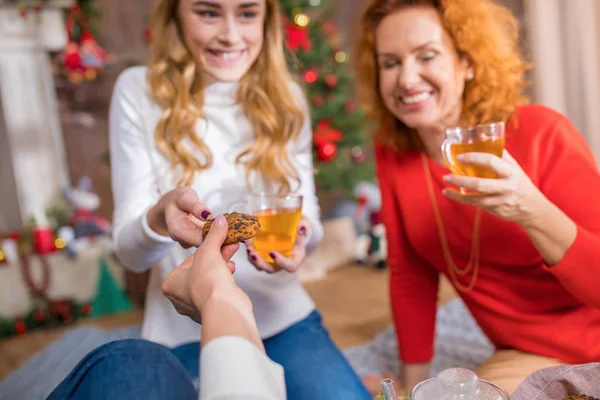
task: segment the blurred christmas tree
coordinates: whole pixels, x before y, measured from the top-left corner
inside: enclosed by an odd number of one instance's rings
[[[319,191],[341,190],[351,195],[358,182],[374,180],[374,172],[370,142],[365,134],[368,128],[365,124],[366,119],[362,110],[358,105],[353,90],[355,85],[348,63],[348,55],[342,48],[342,39],[336,27],[331,20],[331,9],[327,0],[281,0],[281,6],[284,17],[287,48],[290,54],[292,68],[305,80],[313,124],[314,157],[317,173],[315,177]]]

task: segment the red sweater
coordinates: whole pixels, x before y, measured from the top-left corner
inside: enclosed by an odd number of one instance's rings
[[[461,297],[481,328],[498,349],[516,349],[573,363],[600,361],[600,174],[587,144],[573,125],[563,116],[542,106],[526,106],[517,110],[518,124],[507,124],[507,149],[546,197],[566,213],[577,225],[578,232],[574,243],[560,262],[552,267],[547,266],[521,227],[515,223],[502,220],[486,212],[482,212],[480,265],[479,276],[474,289]],[[434,330],[439,272],[448,276],[420,154],[415,151],[397,152],[387,147],[377,147],[376,152],[378,178],[382,194],[382,217],[387,230],[391,300],[401,359],[407,363],[428,362],[433,356]],[[448,185],[441,179],[449,170],[429,160],[438,203],[451,253],[457,265],[463,268],[469,260],[476,207],[451,201],[440,193]],[[459,278],[465,286],[470,282],[471,274]]]

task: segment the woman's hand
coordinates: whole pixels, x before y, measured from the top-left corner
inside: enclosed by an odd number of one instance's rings
[[[508,221],[513,221],[523,225],[536,218],[536,212],[545,208],[540,206],[550,202],[534,184],[512,156],[505,149],[502,158],[488,153],[465,153],[456,157],[462,163],[475,165],[489,168],[498,174],[499,179],[489,179],[448,174],[444,177],[445,181],[453,185],[480,193],[478,194],[461,194],[457,189],[443,189],[443,194],[452,199],[463,203],[478,206],[490,213]]]
[[[277,272],[281,269],[291,272],[296,272],[306,257],[306,238],[310,228],[310,224],[308,220],[305,216],[302,216],[297,233],[296,238],[291,257],[286,257],[275,251],[270,252],[269,256],[274,259],[274,263],[269,263],[262,257],[258,253],[254,248],[251,240],[246,241],[245,244],[247,248],[248,259],[257,269],[271,273]]]
[[[163,282],[162,289],[163,293],[171,302],[179,313],[188,317],[201,324],[203,310],[208,301],[216,296],[224,296],[230,299],[233,303],[251,307],[248,298],[236,285],[232,275],[235,271],[235,263],[230,260],[239,248],[239,244],[223,245],[227,232],[227,221],[223,216],[219,216],[215,220],[204,242],[193,255],[189,257],[180,265],[168,274]]]
[[[196,192],[192,189],[188,187],[178,187],[163,195],[156,205],[149,210],[147,216],[147,221],[150,228],[157,233],[164,236],[169,236],[180,244],[183,248],[198,247],[202,242],[202,228],[206,221],[212,214],[210,210],[200,201]]]

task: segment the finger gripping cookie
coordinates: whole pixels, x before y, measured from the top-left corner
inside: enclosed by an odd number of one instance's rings
[[[227,236],[223,244],[226,245],[245,241],[254,237],[260,231],[260,224],[256,216],[248,214],[233,212],[234,213],[223,214],[227,221],[228,225],[228,229]],[[209,231],[214,219],[207,220],[207,221],[202,230],[203,239],[205,238]]]

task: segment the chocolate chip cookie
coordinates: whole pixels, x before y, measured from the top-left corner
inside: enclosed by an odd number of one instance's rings
[[[234,213],[223,214],[227,221],[228,225],[228,231],[227,236],[224,242],[224,245],[237,243],[238,242],[243,242],[254,237],[260,231],[260,224],[256,216],[248,214],[233,212]],[[212,219],[207,221],[202,230],[203,239],[205,238],[209,231],[214,219]]]

